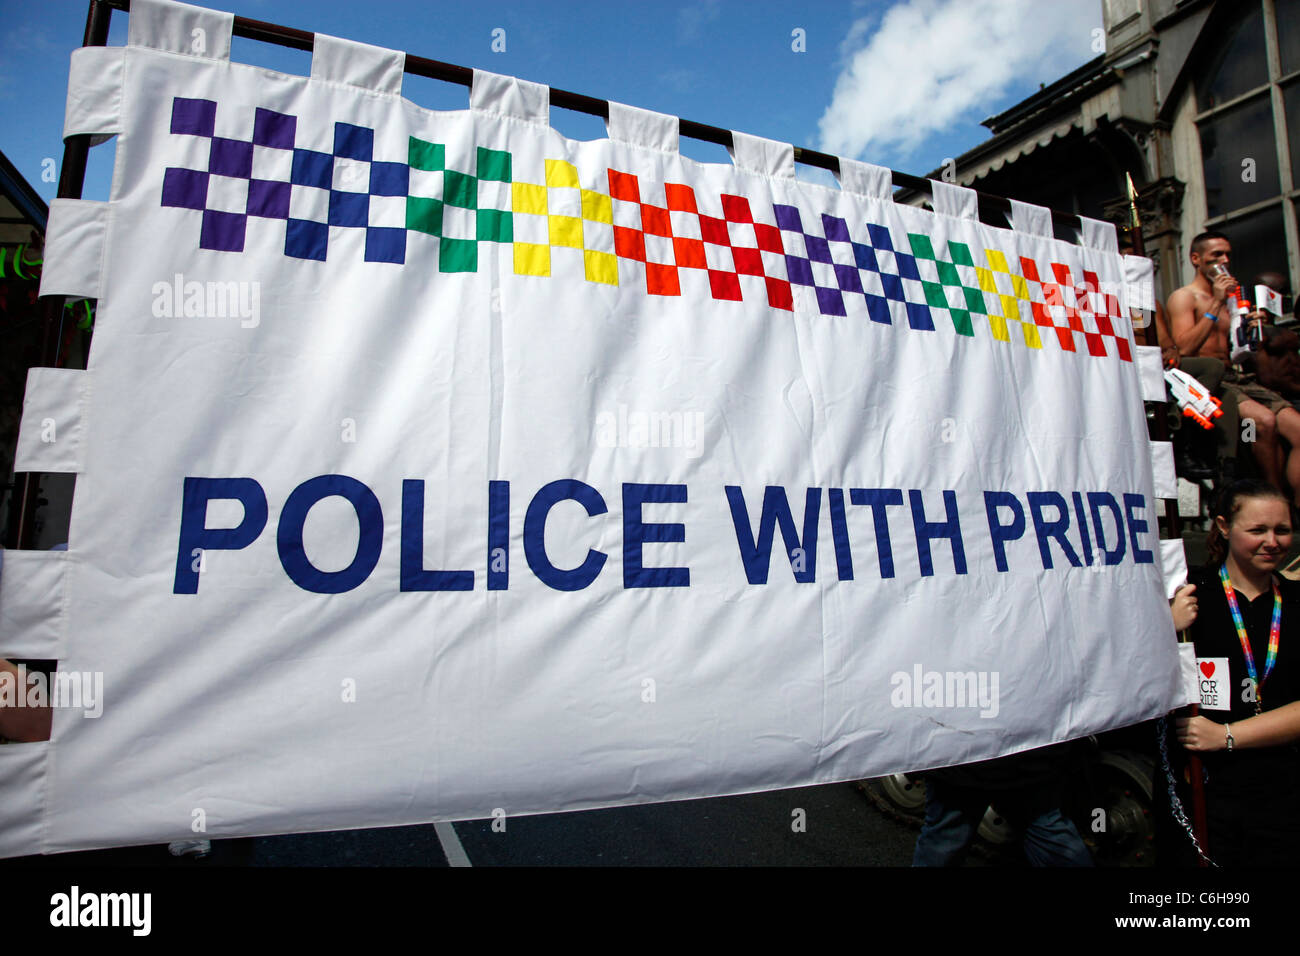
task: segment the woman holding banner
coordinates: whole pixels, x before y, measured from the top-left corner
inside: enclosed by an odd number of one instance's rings
[[[1206,775],[1209,856],[1221,865],[1298,865],[1300,857],[1300,585],[1276,574],[1292,544],[1290,503],[1274,486],[1250,479],[1229,485],[1222,495],[1211,532],[1207,565],[1196,579],[1199,613],[1190,630],[1196,650],[1202,683],[1202,716],[1178,719],[1176,735],[1185,748],[1201,755]]]

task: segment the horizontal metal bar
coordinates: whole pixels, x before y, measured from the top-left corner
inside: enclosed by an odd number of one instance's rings
[[[235,36],[308,51],[313,49],[314,33],[235,15],[232,31]],[[471,68],[408,54],[405,59],[405,71],[410,74],[449,82],[468,87],[472,84],[473,72]],[[550,105],[608,119],[609,101],[582,94],[550,87]],[[679,129],[682,136],[731,148],[733,144],[730,130],[679,117]],[[807,148],[796,147],[794,153],[795,162],[828,170],[839,175],[839,161],[836,156]],[[929,179],[890,169],[893,187],[929,192]],[[1007,197],[978,191],[981,208],[1008,214],[1012,203]],[[1064,232],[1080,228],[1080,219],[1076,214],[1050,209],[1055,224]],[[130,0],[103,0],[114,9],[129,12]]]

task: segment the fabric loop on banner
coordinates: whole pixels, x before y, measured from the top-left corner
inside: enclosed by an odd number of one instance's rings
[[[32,855],[42,852],[44,828],[44,798],[46,790],[46,768],[50,743],[46,741],[0,745],[0,806],[4,807],[4,813],[0,813],[0,857]]]
[[[91,47],[80,48],[72,52],[63,137],[88,134],[92,136],[92,146],[101,143],[122,130],[121,107],[125,49],[120,47]]]
[[[1186,704],[1197,704],[1201,703],[1200,690],[1200,676],[1197,666],[1195,647],[1191,642],[1182,642],[1177,645],[1179,654],[1180,676],[1184,694],[1184,700]]]
[[[1118,253],[1118,244],[1116,228],[1113,223],[1080,217],[1079,244],[1086,247],[1116,254]]]
[[[795,174],[793,145],[732,131],[733,146],[728,149],[736,168],[775,178],[793,179]]]
[[[1154,264],[1151,259],[1140,256],[1127,255],[1123,257],[1125,284],[1125,309],[1139,309],[1149,312],[1155,311],[1154,274]]]
[[[1155,498],[1160,499],[1174,499],[1178,498],[1177,481],[1174,462],[1173,446],[1171,442],[1150,442],[1151,462]]]
[[[1166,385],[1164,375],[1162,352],[1158,346],[1136,346],[1136,360],[1139,376],[1143,402],[1164,402],[1167,398]]]
[[[1172,600],[1177,590],[1187,579],[1187,567],[1184,543],[1181,538],[1174,538],[1161,540],[1159,549],[1162,572],[1167,599]]]
[[[680,121],[678,117],[633,107],[610,101],[607,131],[609,139],[638,146],[678,153],[680,144]]]
[[[385,94],[401,95],[406,53],[317,33],[314,38],[312,55],[311,74],[312,79],[341,83]]]
[[[960,219],[978,221],[978,196],[975,190],[936,180],[930,180],[933,208],[936,213]]]
[[[211,10],[170,0],[132,0],[128,21],[128,45],[218,60],[229,60],[234,16],[230,13]]]
[[[34,472],[79,473],[82,469],[82,448],[83,411],[89,373],[82,370],[34,367],[29,369],[20,427],[15,455],[15,472]]]
[[[69,551],[5,550],[0,575],[0,658],[57,659],[64,655],[65,589]]]
[[[109,207],[108,203],[86,200],[56,199],[51,202],[47,229],[40,289],[40,296],[59,295],[99,299],[103,284],[102,263]]]
[[[511,117],[540,125],[549,125],[549,87],[514,77],[501,75],[475,69],[470,94],[470,109],[490,115]]]
[[[838,180],[842,191],[879,199],[890,199],[893,186],[891,170],[885,167],[840,157]]]
[[[1048,208],[1012,199],[1010,212],[1008,218],[1013,230],[1026,234],[1049,238],[1054,236],[1051,212]]]

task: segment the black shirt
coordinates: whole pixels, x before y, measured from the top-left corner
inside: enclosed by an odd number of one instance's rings
[[[1198,617],[1189,632],[1199,658],[1228,658],[1230,711],[1201,709],[1200,714],[1217,723],[1235,722],[1256,716],[1255,704],[1243,698],[1244,682],[1249,676],[1245,657],[1216,567],[1203,569],[1190,579],[1197,585]],[[1294,783],[1300,772],[1300,750],[1294,744],[1267,748],[1237,748],[1201,754],[1211,788],[1255,792]],[[1282,598],[1279,645],[1274,667],[1262,685],[1261,711],[1273,710],[1300,699],[1300,584],[1275,574]],[[1236,596],[1252,651],[1258,677],[1264,677],[1274,601],[1271,587],[1249,602],[1238,589]]]

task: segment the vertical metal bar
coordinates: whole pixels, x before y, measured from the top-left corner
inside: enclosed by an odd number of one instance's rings
[[[1207,806],[1204,786],[1202,762],[1196,754],[1189,752],[1188,767],[1191,780],[1193,818],[1192,825],[1196,839],[1205,854],[1209,853]],[[1145,245],[1135,199],[1130,233],[1134,255],[1145,256]],[[1182,531],[1177,499],[1173,499],[1172,510],[1167,510],[1165,526],[1169,539],[1180,539]],[[1162,407],[1151,426],[1155,440],[1163,441],[1170,440],[1167,418]],[[1143,331],[1145,345],[1159,345],[1155,327],[1156,318],[1154,310],[1150,322]],[[1176,712],[1182,716],[1196,716],[1198,709],[1195,704]],[[1198,857],[1198,865],[1203,868],[1208,865],[1203,857]],[[1179,636],[1180,643],[1187,641],[1185,630]]]
[[[17,483],[11,505],[11,515],[16,514],[16,520],[11,523],[12,532],[9,546],[24,549],[33,548],[35,541],[36,518],[42,473],[23,473]],[[80,198],[83,190],[91,136],[84,135],[67,138],[63,152],[57,198]],[[59,359],[59,322],[64,308],[61,297],[47,297],[41,301],[42,314],[41,346],[39,362],[41,367],[57,367]],[[103,46],[107,41],[112,10],[106,0],[89,0],[83,46]]]
[[[1275,0],[1263,0],[1265,44],[1271,107],[1282,204],[1282,216],[1288,261],[1287,270],[1292,290],[1300,288],[1300,226],[1297,222],[1295,201],[1289,198],[1295,187],[1290,146],[1287,133],[1284,94],[1279,82],[1282,72],[1279,43],[1277,33],[1277,13]]]

